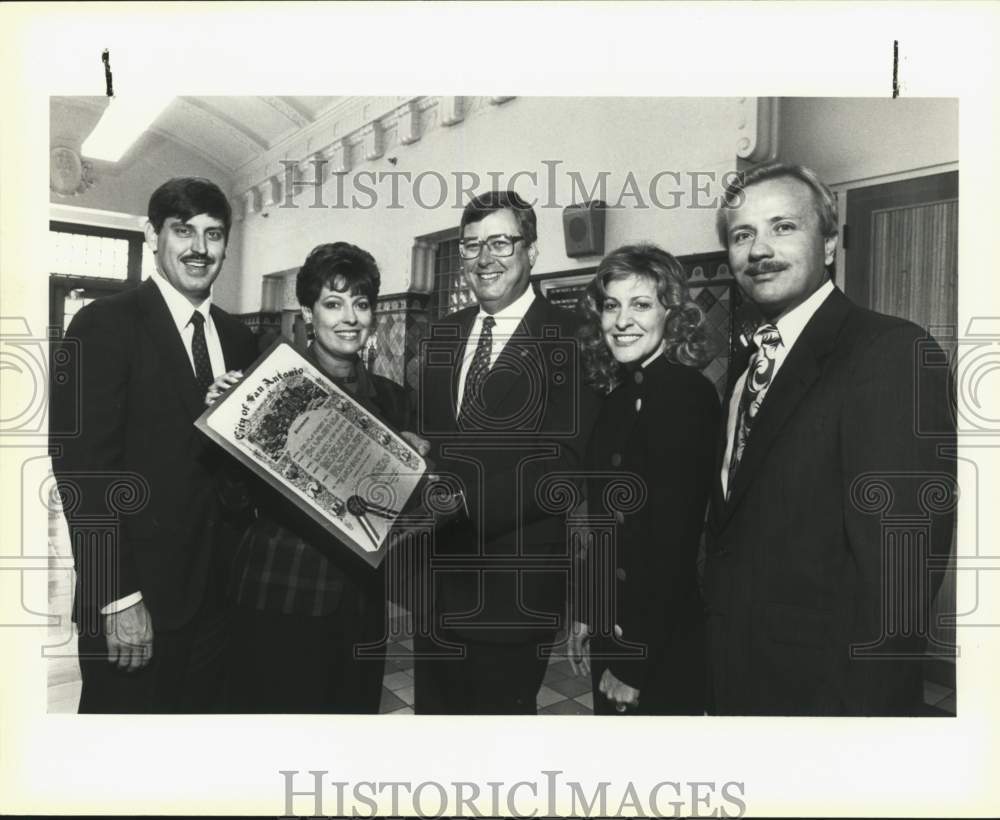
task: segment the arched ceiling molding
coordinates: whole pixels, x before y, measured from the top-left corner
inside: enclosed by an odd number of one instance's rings
[[[314,158],[329,160],[326,173],[345,173],[351,169],[351,149],[360,145],[359,156],[377,156],[385,147],[383,136],[390,122],[394,123],[397,112],[420,98],[406,97],[345,97],[333,104],[310,125],[280,141],[236,170],[233,194],[238,197],[249,188],[276,174],[285,174],[284,160],[302,164]]]
[[[233,197],[243,197],[246,191],[276,176],[284,180],[285,162],[294,162],[303,173],[312,167],[313,160],[327,160],[324,173],[328,175],[349,172],[353,161],[380,159],[391,147],[411,145],[438,127],[460,127],[464,121],[489,109],[506,103],[514,97],[355,97],[340,99],[308,126],[276,144],[236,170]],[[302,189],[297,189],[292,196],[300,195]]]
[[[218,169],[227,182],[233,179],[234,168],[228,165],[216,155],[209,152],[199,145],[186,139],[172,131],[166,131],[154,126],[149,129],[148,133],[152,134],[161,139],[167,140],[183,148]]]
[[[250,151],[257,153],[267,150],[269,146],[263,136],[252,133],[245,125],[234,122],[218,111],[210,109],[203,103],[193,98],[185,97],[178,97],[174,103],[182,107],[184,116],[199,122],[212,129],[218,129],[225,133],[227,138],[238,143]]]
[[[259,98],[265,103],[288,119],[290,123],[300,129],[304,128],[310,125],[314,121],[305,112],[301,111],[285,98],[277,96],[267,96]]]

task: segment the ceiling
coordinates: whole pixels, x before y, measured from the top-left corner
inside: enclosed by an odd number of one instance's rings
[[[213,164],[231,178],[271,149],[294,139],[297,134],[337,110],[344,97],[326,96],[259,96],[249,97],[206,96],[202,97],[176,97],[156,120],[150,130],[133,145],[120,162],[126,163],[155,135],[173,141]],[[77,149],[94,128],[108,102],[106,97],[56,97],[50,99],[51,140],[53,144],[65,145]]]

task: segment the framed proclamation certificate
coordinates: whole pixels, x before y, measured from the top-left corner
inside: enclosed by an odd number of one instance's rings
[[[374,567],[382,562],[389,530],[426,471],[424,459],[397,434],[350,397],[285,341],[279,341],[245,373],[245,378],[204,413],[194,425]]]

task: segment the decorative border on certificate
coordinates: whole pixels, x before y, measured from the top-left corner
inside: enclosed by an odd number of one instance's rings
[[[389,530],[426,471],[424,459],[396,433],[362,407],[284,340],[278,340],[245,374],[244,379],[196,420],[195,426],[374,567],[381,563]]]

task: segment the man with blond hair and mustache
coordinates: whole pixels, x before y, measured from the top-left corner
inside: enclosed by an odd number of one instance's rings
[[[727,188],[718,216],[719,234],[738,285],[765,318],[754,335],[754,353],[727,400],[725,437],[709,514],[705,573],[712,709],[719,714],[856,715],[913,715],[922,710],[922,661],[931,603],[941,576],[930,572],[929,561],[949,555],[954,523],[954,430],[949,408],[947,368],[920,368],[928,356],[944,357],[937,344],[912,322],[872,312],[851,302],[831,281],[839,230],[834,197],[813,171],[800,166],[771,162],[744,173]],[[920,522],[925,538],[906,545],[887,537],[881,515],[909,515]],[[867,505],[865,487],[885,487],[891,508],[876,510]]]

